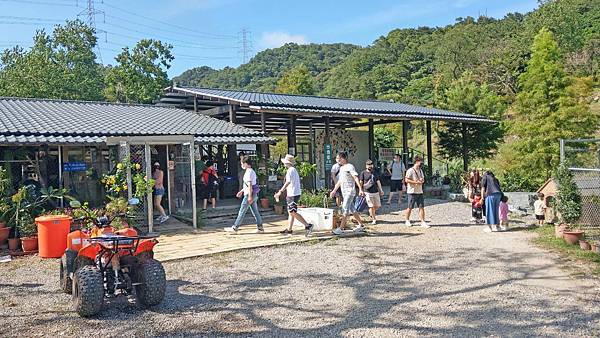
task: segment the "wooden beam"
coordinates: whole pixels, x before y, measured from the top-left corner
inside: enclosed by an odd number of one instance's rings
[[[462,145],[463,165],[463,170],[466,172],[468,169],[468,161],[469,163],[467,148],[467,127],[465,123],[462,123]]]
[[[369,159],[374,160],[374,127],[373,120],[369,118],[368,131],[368,149]]]
[[[430,178],[433,174],[433,167],[432,169],[433,164],[432,143],[432,136],[431,121],[426,121],[426,136],[427,156],[427,160],[428,174]]]
[[[236,123],[236,107],[233,105],[229,105],[229,122],[234,123]]]
[[[409,153],[408,144],[408,121],[402,121],[402,144],[403,154],[402,159],[406,168],[408,168],[408,151]]]

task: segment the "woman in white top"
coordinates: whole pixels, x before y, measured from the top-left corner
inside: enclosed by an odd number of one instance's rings
[[[243,196],[243,198],[237,218],[232,227],[223,228],[228,232],[237,233],[243,219],[248,209],[250,209],[257,223],[257,233],[264,233],[262,219],[257,206],[258,196],[257,196],[259,189],[257,182],[257,176],[255,172],[252,168],[252,162],[248,156],[242,156],[240,162],[243,169],[245,170],[243,178],[243,187],[235,196],[239,198]]]

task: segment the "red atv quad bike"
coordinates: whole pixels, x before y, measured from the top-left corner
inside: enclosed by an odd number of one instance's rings
[[[92,222],[96,229],[90,234],[79,229],[71,232],[68,237],[67,248],[61,259],[60,266],[60,286],[65,293],[72,294],[74,310],[82,317],[90,317],[101,311],[105,298],[112,298],[122,295],[126,296],[134,294],[141,306],[148,307],[159,304],[165,296],[166,282],[166,277],[164,269],[161,263],[153,258],[153,248],[158,242],[155,236],[140,236],[134,228],[127,228],[115,231],[109,225],[113,222],[107,216],[86,218],[86,222]],[[71,207],[77,207],[78,203],[74,203]],[[130,203],[136,203],[134,198]]]

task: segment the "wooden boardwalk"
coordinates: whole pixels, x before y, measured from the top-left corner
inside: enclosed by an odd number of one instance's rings
[[[293,236],[279,234],[288,225],[286,220],[265,221],[264,225],[265,233],[256,234],[256,226],[248,225],[243,225],[237,234],[226,233],[222,228],[193,229],[190,227],[173,232],[167,232],[160,235],[158,244],[155,248],[155,257],[161,261],[168,261],[214,254],[237,250],[304,242],[308,241],[328,239],[334,236],[329,232],[316,232],[310,237],[305,237],[304,231],[297,225]],[[349,231],[346,236],[353,236]]]

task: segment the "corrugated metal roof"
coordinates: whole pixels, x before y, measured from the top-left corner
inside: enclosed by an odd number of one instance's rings
[[[357,117],[403,117],[418,116],[418,118],[449,119],[478,122],[492,122],[480,116],[438,109],[385,101],[347,99],[316,96],[252,92],[208,88],[186,87],[173,87],[173,90],[232,101],[258,108],[298,110],[303,109],[313,109],[325,111],[335,114],[350,114],[354,112]]]
[[[208,138],[229,136],[232,141],[237,137],[254,137],[264,140],[264,135],[258,131],[182,109],[147,105],[136,105],[99,102],[54,100],[0,97],[0,135],[5,135],[2,142],[17,141],[27,141],[22,137],[30,137],[33,143],[48,137],[47,142],[58,143],[82,142],[89,143],[97,143],[99,138],[107,136],[180,135],[191,135]]]

